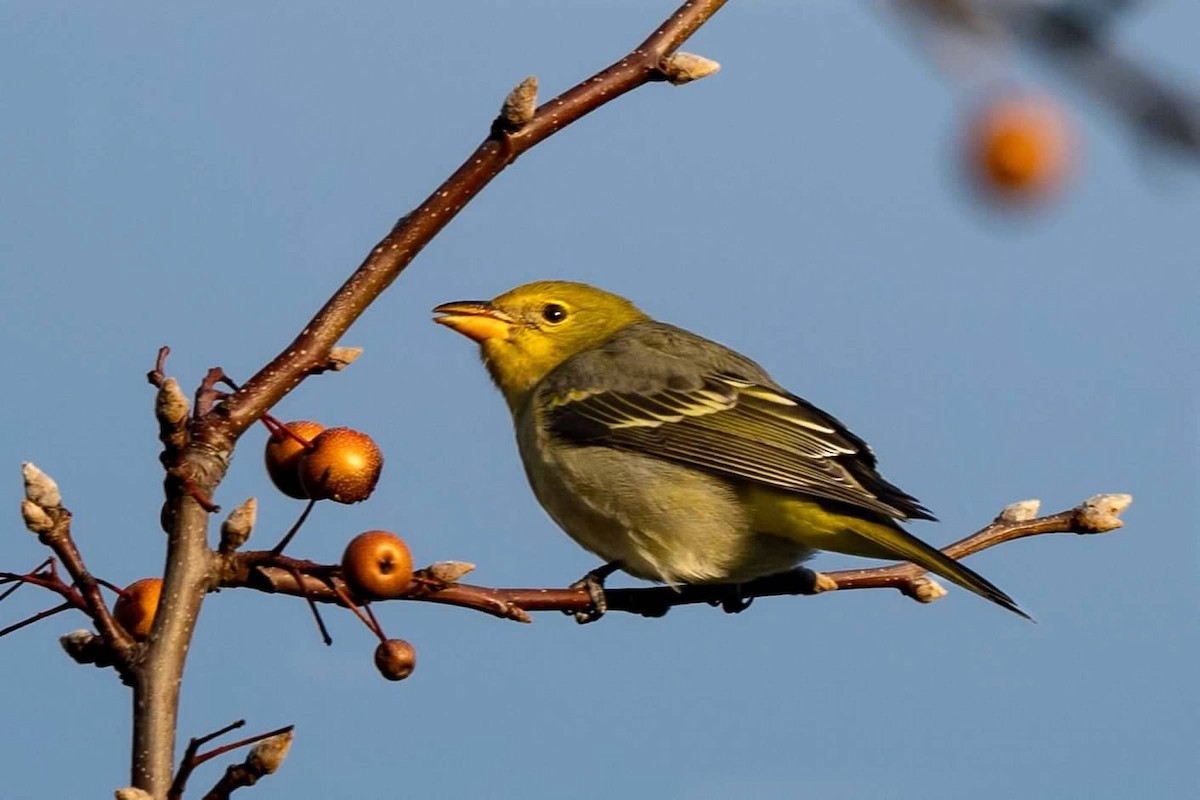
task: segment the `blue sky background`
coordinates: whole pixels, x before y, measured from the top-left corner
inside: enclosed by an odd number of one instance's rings
[[[723,62],[721,74],[689,87],[645,86],[527,154],[458,217],[346,337],[367,352],[350,371],[310,380],[278,407],[279,416],[353,425],[374,435],[388,458],[378,492],[360,507],[319,507],[292,552],[331,561],[354,532],[382,526],[402,533],[421,562],[453,558],[478,563],[477,583],[563,586],[596,563],[552,525],[526,489],[505,409],[466,341],[429,323],[429,308],[446,300],[486,297],[536,277],[587,280],[632,297],[648,311],[753,355],[785,385],[835,413],[874,445],[886,475],[929,505],[943,520],[914,530],[939,545],[976,529],[1010,501],[1039,496],[1052,512],[1099,492],[1133,492],[1126,529],[1099,538],[1048,537],[1001,546],[970,561],[1039,619],[1034,626],[960,591],[929,607],[884,591],[760,601],[740,617],[693,607],[654,621],[616,614],[584,629],[553,613],[526,627],[443,606],[395,603],[378,610],[388,631],[416,644],[420,665],[410,681],[391,685],[374,672],[371,637],[348,613],[327,613],[336,645],[323,647],[302,602],[237,590],[206,602],[185,678],[181,740],[245,716],[252,732],[296,722],[297,742],[282,772],[246,793],[259,798],[340,796],[949,798],[1196,796],[1200,726],[1197,525],[1200,175],[1194,166],[1155,157],[1086,97],[1065,93],[1083,142],[1082,169],[1060,203],[1040,214],[1001,219],[974,202],[955,175],[955,146],[972,95],[937,71],[891,18],[863,2],[731,2],[687,47]],[[546,99],[627,51],[672,10],[672,2],[276,3],[180,5],[7,2],[0,12],[0,330],[7,356],[0,505],[10,509],[0,566],[27,570],[44,554],[18,522],[19,462],[32,459],[60,481],[91,569],[121,584],[162,570],[161,475],[147,372],[161,343],[173,347],[169,370],[190,390],[210,365],[243,378],[285,345],[395,219],[424,197],[478,142],[511,85],[536,73]],[[0,793],[7,799],[100,796],[127,782],[129,696],[112,674],[69,663],[55,640],[84,621],[63,616],[4,639]],[[1163,0],[1131,14],[1118,38],[1162,69],[1200,84],[1200,6]],[[217,499],[228,508],[252,494],[261,500],[257,545],[272,544],[301,508],[273,492],[259,463],[264,432],[248,433]],[[5,624],[53,603],[27,588],[0,606]],[[1052,74],[1021,68],[1015,73],[1058,91]],[[210,764],[192,782],[197,796],[220,772]],[[862,562],[821,555],[818,569]]]

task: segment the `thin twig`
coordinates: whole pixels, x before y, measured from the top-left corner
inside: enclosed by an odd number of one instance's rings
[[[11,582],[15,584],[0,594],[0,601],[2,601],[12,594],[23,585],[28,582],[27,577],[35,575],[44,569],[51,568],[52,572],[51,577],[56,577],[56,573],[53,572],[54,558],[50,556],[30,571],[25,575],[18,575],[11,573],[0,573],[0,584]]]
[[[540,106],[528,122],[511,131],[495,125],[473,154],[417,208],[403,217],[288,347],[221,404],[220,413],[203,419],[195,435],[208,445],[227,451],[239,436],[314,370],[327,362],[330,352],[350,326],[457,213],[503,170],[525,152],[568,125],[622,95],[649,82],[663,80],[662,60],[674,52],[725,4],[726,0],[687,0],[639,46],[608,67]]]
[[[35,614],[19,622],[13,624],[0,630],[0,638],[5,636],[22,628],[59,613],[74,608],[73,604],[65,602],[59,605]]]
[[[302,594],[308,605],[325,645],[328,646],[332,645],[333,641],[324,622],[318,607],[315,602],[304,590],[304,583],[300,573],[295,567],[290,567],[288,570],[301,588]]]
[[[183,795],[188,780],[194,770],[202,761],[198,760],[197,755],[200,747],[210,741],[245,725],[245,719],[240,719],[220,729],[200,737],[195,737],[190,739],[172,784],[167,794],[168,800],[179,800]]]
[[[224,393],[216,388],[219,384],[226,383],[228,379],[221,367],[215,367],[208,370],[195,395],[195,412],[198,419],[207,416],[216,402],[224,397]]]
[[[29,574],[23,575],[12,573],[0,573],[0,583],[14,583],[15,585],[4,593],[6,597],[21,585],[26,584],[49,590],[58,594],[73,606],[86,614],[89,613],[89,607],[81,594],[73,587],[65,583],[56,576],[45,576],[41,574]]]
[[[305,522],[313,509],[317,501],[314,499],[310,499],[293,525],[273,548],[270,552],[273,555],[279,555],[291,541]]]
[[[170,347],[163,345],[159,350],[157,354],[155,366],[152,370],[147,373],[147,381],[157,388],[162,388],[164,382],[166,378],[166,360],[170,353]]]
[[[197,765],[202,764],[210,760],[233,750],[286,733],[294,729],[295,725],[288,725],[277,729],[242,739],[216,748],[201,755],[197,756]]]
[[[239,746],[258,742],[243,762],[229,766],[223,775],[209,792],[204,795],[204,800],[226,800],[236,789],[256,784],[259,779],[276,771],[282,763],[290,748],[294,726],[289,725],[283,728],[229,745],[205,755],[206,759]]]
[[[368,629],[382,641],[386,641],[386,636],[367,603],[364,603],[362,609],[346,591],[340,581],[330,582],[331,587],[341,600],[342,604],[349,608]]]
[[[387,638],[370,604],[366,604],[362,607],[370,621],[370,626],[382,643],[386,642]]]
[[[212,500],[210,493],[205,491],[195,480],[182,474],[180,470],[176,469],[168,472],[169,477],[177,480],[182,492],[195,501],[206,514],[217,513],[221,511],[221,507]]]
[[[95,579],[97,584],[104,588],[106,588],[113,592],[119,597],[123,595],[125,590],[123,588],[116,585],[107,580],[96,577]]]
[[[694,585],[606,590],[607,609],[648,616],[661,616],[674,606],[701,603],[719,605],[735,611],[747,600],[767,596],[818,594],[837,590],[892,588],[926,603],[942,595],[920,567],[906,563],[866,569],[819,573],[802,567],[742,584]],[[440,581],[431,576],[432,568],[416,572],[412,584],[400,599],[454,605],[513,620],[529,621],[528,611],[594,612],[589,592],[582,588],[495,588]],[[946,554],[957,560],[1003,543],[1030,536],[1052,533],[1094,534],[1120,528],[1119,512],[1129,503],[1128,495],[1100,495],[1072,509],[1033,519],[999,517],[979,531],[943,549]],[[250,551],[232,556],[219,583],[223,586],[245,586],[268,592],[304,596],[311,602],[346,604],[329,582],[339,567],[289,559],[286,563],[275,561],[269,552]]]
[[[113,651],[119,668],[123,673],[128,667],[135,643],[131,637],[115,622],[101,594],[99,585],[89,572],[71,535],[71,514],[66,508],[46,509],[52,513],[55,523],[53,529],[39,535],[39,540],[51,549],[70,577],[74,585],[74,592],[51,585],[46,587],[56,590],[69,602],[76,603],[77,596],[82,603],[82,608],[92,620],[100,634]],[[52,580],[62,584],[55,574]]]

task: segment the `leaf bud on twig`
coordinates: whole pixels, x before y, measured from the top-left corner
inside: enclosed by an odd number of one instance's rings
[[[61,494],[55,481],[37,467],[31,462],[23,462],[22,468],[24,483],[25,497],[30,501],[45,509],[61,507],[62,502]]]
[[[660,67],[661,72],[665,79],[674,85],[680,85],[706,77],[720,70],[720,63],[702,56],[684,52],[676,52],[664,59]]]
[[[250,497],[232,511],[222,524],[219,552],[223,554],[229,554],[235,552],[247,541],[251,534],[256,520],[256,501],[255,497]]]

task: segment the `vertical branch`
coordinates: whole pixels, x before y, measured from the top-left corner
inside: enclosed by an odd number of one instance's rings
[[[208,513],[197,500],[177,485],[170,500],[173,523],[168,539],[168,553],[162,593],[153,628],[134,670],[131,783],[157,797],[165,797],[173,778],[176,726],[181,683],[186,657],[204,596],[208,590],[214,574],[212,553],[207,544]],[[188,463],[205,465],[207,470],[193,472],[194,485],[207,494],[213,492],[225,472],[225,463],[210,452],[196,453],[195,445],[189,445],[184,455],[192,457]],[[202,473],[208,477],[197,481]]]

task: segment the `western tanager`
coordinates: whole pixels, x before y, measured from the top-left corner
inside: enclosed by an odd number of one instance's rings
[[[436,307],[437,321],[480,343],[483,361],[511,410],[521,457],[534,494],[552,518],[583,547],[634,576],[668,583],[738,583],[791,568],[819,549],[876,558],[908,560],[1023,616],[1013,600],[988,580],[903,530],[896,520],[934,518],[917,500],[882,478],[870,447],[833,417],[781,387],[756,363],[721,345],[647,316],[624,298],[581,283],[544,281],[520,286],[489,301],[450,302]]]

